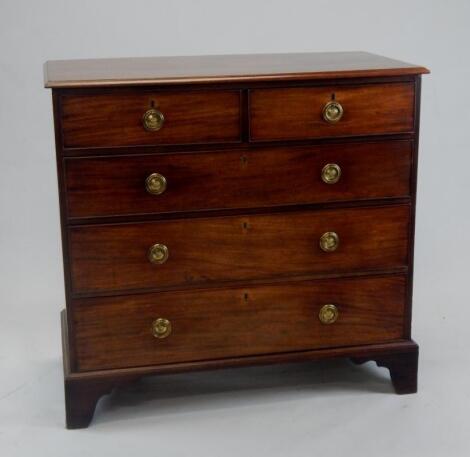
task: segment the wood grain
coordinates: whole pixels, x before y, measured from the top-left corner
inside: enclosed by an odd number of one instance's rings
[[[410,196],[410,170],[412,141],[389,141],[298,147],[277,147],[196,153],[80,158],[65,159],[66,191],[68,218],[85,218],[105,216],[171,213],[210,209],[250,208],[313,203],[400,197]],[[147,192],[144,185],[146,177],[156,171],[167,179],[167,189],[162,195],[152,195]],[[342,169],[341,179],[335,184],[325,184],[321,178],[322,168],[329,163],[337,163]]]
[[[406,279],[403,275],[377,278],[345,279],[301,282],[279,286],[262,286],[239,289],[225,289],[75,300],[73,316],[76,327],[76,339],[79,370],[87,370],[152,365],[178,362],[300,350],[347,345],[364,344],[392,341],[402,336]],[[151,332],[152,321],[159,317],[165,317],[172,322],[172,332],[166,339],[156,339]],[[324,325],[317,319],[320,308],[327,303],[334,303],[339,311],[339,318],[334,324]]]
[[[64,343],[64,374],[66,401],[66,412],[67,428],[79,428],[86,427],[91,420],[99,394],[105,394],[115,387],[122,386],[142,377],[157,374],[179,373],[187,371],[214,369],[221,369],[227,367],[237,367],[254,365],[296,362],[307,362],[329,358],[350,357],[354,360],[374,360],[390,369],[392,378],[399,393],[411,392],[414,384],[416,388],[418,346],[413,340],[399,340],[383,343],[339,347],[269,354],[265,354],[198,361],[173,363],[125,368],[74,372],[70,371],[70,353],[66,343],[69,338],[64,309],[62,313],[62,339]]]
[[[414,129],[414,83],[390,83],[388,84],[352,85],[334,85],[313,87],[291,88],[255,89],[250,91],[250,137],[251,141],[287,140],[358,135],[365,135],[410,132]],[[323,106],[333,98],[333,93],[335,100],[343,105],[344,113],[340,121],[332,125],[322,118]]]
[[[405,353],[397,354],[395,353],[385,354],[381,356],[371,356],[352,359],[354,363],[361,364],[374,359],[378,366],[388,368],[390,373],[391,379],[397,394],[411,394],[417,392],[417,384],[418,366],[419,350],[416,345],[415,349]]]
[[[371,359],[388,368],[398,393],[416,392],[418,346],[411,339],[413,251],[420,93],[420,74],[428,72],[425,68],[364,53],[310,54],[119,59],[49,62],[45,66],[46,86],[53,87],[54,111],[68,320],[63,319],[64,365],[67,424],[71,429],[88,426],[98,399],[116,387],[146,375],[269,363],[279,363],[345,356],[360,362]],[[142,128],[142,114],[153,104],[163,112],[167,121],[159,132],[149,133]],[[324,123],[320,111],[333,95],[344,107],[344,117],[336,126]],[[167,191],[158,197],[147,194],[142,183],[151,172],[163,173],[168,181]],[[152,321],[159,316],[171,319],[174,332],[166,340],[155,340],[150,331]],[[147,259],[148,248],[157,241],[169,245],[170,257],[164,265],[152,265]],[[318,322],[319,306],[333,302],[340,308],[340,320],[327,327]],[[337,185],[324,185],[319,176],[324,163],[339,163],[343,173]],[[318,240],[324,231],[336,231],[340,237],[340,249],[329,254],[320,250]]]
[[[324,53],[305,53],[201,56],[159,57],[72,60],[52,61],[46,62],[44,69],[45,86],[50,88],[99,87],[183,83],[190,84],[221,82],[264,81],[289,81],[303,79],[316,79],[408,75],[415,75],[429,72],[427,68],[364,52],[326,52]]]
[[[188,220],[173,220],[148,223],[78,226],[70,228],[71,264],[73,292],[89,294],[150,288],[181,287],[199,285],[213,285],[219,282],[236,281],[311,274],[340,273],[405,266],[407,262],[409,207],[404,205],[378,208],[359,208],[260,215],[204,218]],[[148,250],[155,243],[165,244],[169,250],[169,260],[161,265],[151,264],[147,257]],[[334,252],[323,252],[319,246],[319,238],[326,231],[336,231],[340,238],[339,248]]]
[[[147,145],[234,142],[240,141],[241,129],[240,92],[236,90],[228,91],[208,91],[152,92],[123,90],[117,94],[77,95],[63,95],[61,99],[63,139],[65,148],[129,146]],[[142,122],[143,115],[152,105],[162,112],[165,118],[163,126],[160,130],[151,132],[144,129]]]

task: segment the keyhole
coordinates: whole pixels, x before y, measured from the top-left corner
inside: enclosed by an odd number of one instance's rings
[[[246,292],[243,294],[243,298],[246,304],[248,301],[248,299],[249,297],[247,292]]]

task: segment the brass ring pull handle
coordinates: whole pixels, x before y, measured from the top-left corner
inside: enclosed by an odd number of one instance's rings
[[[172,330],[172,326],[170,321],[168,319],[164,318],[157,318],[152,324],[152,333],[154,337],[159,339],[163,339],[169,336]]]
[[[323,306],[322,307],[319,312],[319,320],[320,320],[322,324],[333,324],[338,319],[339,313],[338,308],[333,304],[327,304]]]
[[[332,252],[336,250],[338,248],[339,244],[339,236],[334,232],[325,232],[320,238],[320,243],[319,241],[320,247],[321,249],[326,252]]]
[[[152,173],[146,178],[145,183],[145,187],[148,193],[155,195],[160,195],[166,190],[167,184],[166,178],[162,175],[158,173]]]
[[[151,263],[158,264],[162,264],[166,262],[169,256],[169,251],[166,245],[157,243],[150,247],[149,251],[148,252],[148,258]]]
[[[165,119],[163,113],[154,108],[151,108],[145,112],[142,119],[143,127],[148,131],[157,131],[161,129],[163,125]]]
[[[323,181],[327,184],[334,184],[338,182],[341,176],[341,169],[339,165],[333,163],[329,163],[324,166],[321,173],[321,177]]]
[[[322,114],[325,121],[333,124],[338,122],[342,117],[344,111],[342,105],[338,102],[332,100],[325,104]]]

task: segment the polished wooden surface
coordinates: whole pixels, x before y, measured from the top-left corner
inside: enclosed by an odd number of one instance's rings
[[[410,183],[412,142],[405,140],[298,147],[277,147],[193,153],[155,154],[132,156],[73,158],[65,160],[66,193],[68,217],[72,218],[169,213],[210,209],[250,208],[313,203],[400,197],[408,197],[410,193]],[[145,190],[145,178],[156,171],[166,177],[167,185],[165,192],[159,195],[152,195]],[[334,184],[326,184],[321,177],[323,167],[330,163],[337,163],[341,169],[340,180]]]
[[[398,355],[395,353],[384,354],[378,357],[377,356],[353,357],[352,361],[357,364],[362,364],[372,360],[376,362],[378,367],[385,367],[389,369],[392,382],[397,394],[411,394],[417,392],[418,355],[419,357],[419,352],[417,346],[414,350]]]
[[[55,88],[78,87],[103,87],[127,85],[223,82],[260,81],[285,81],[303,79],[318,79],[407,75],[415,75],[429,72],[427,68],[364,52],[325,52],[323,53],[306,53],[200,56],[134,58],[73,60],[53,61],[46,62],[44,69],[44,82],[46,87]]]
[[[255,141],[304,139],[327,137],[411,132],[414,127],[414,83],[400,83],[364,85],[330,85],[314,87],[262,89],[251,90],[249,95],[250,129],[250,140]],[[343,106],[344,114],[338,123],[332,125],[324,120],[322,114],[323,106],[333,98]]]
[[[169,293],[75,300],[73,318],[76,329],[78,364],[79,370],[88,370],[151,365],[259,354],[264,354],[329,347],[387,342],[402,338],[406,278],[402,276],[372,278],[338,279],[292,283],[279,286],[263,286]],[[151,332],[152,322],[159,317],[166,317],[172,324],[172,333],[164,339],[156,339]],[[340,315],[334,324],[321,324],[318,315],[321,307],[328,303],[336,304]]]
[[[359,208],[305,212],[163,221],[151,223],[78,226],[70,228],[72,292],[91,294],[139,289],[157,289],[215,284],[222,282],[313,274],[342,273],[401,267],[407,264],[409,205],[376,208]],[[147,257],[148,249],[157,242],[169,247],[169,259],[160,266],[150,263]],[[323,232],[334,231],[339,235],[340,245],[335,252],[325,252],[320,249],[319,240]]]
[[[87,62],[55,62],[46,64],[46,78],[53,91],[67,311],[63,321],[65,390],[68,428],[87,427],[98,399],[116,387],[148,374],[349,356],[359,364],[370,359],[389,369],[397,393],[416,392],[418,346],[411,340],[413,252],[421,76],[427,69],[363,53],[312,54],[106,60]],[[142,126],[142,115],[150,106],[161,110],[166,118],[162,130],[148,133]],[[323,121],[322,107],[333,98],[345,108],[343,118],[335,125]],[[167,178],[167,188],[162,195],[150,195],[143,187],[149,173],[160,173]],[[319,306],[333,301],[341,311],[337,323],[325,326],[318,321]],[[161,341],[151,336],[152,321],[160,316],[172,320],[173,333]],[[161,265],[149,263],[147,250],[157,242],[169,247],[169,259]],[[339,181],[331,186],[321,181],[321,170],[326,163],[337,163],[343,172]],[[341,239],[337,251],[327,253],[320,249],[319,239],[325,231],[336,231]]]
[[[398,381],[394,386],[398,394],[403,394],[416,392],[417,385],[418,353],[418,345],[413,340],[398,340],[393,342],[309,350],[226,358],[133,367],[75,372],[71,370],[70,349],[68,345],[70,326],[68,322],[66,310],[61,313],[62,342],[64,359],[64,376],[66,407],[66,424],[69,429],[83,428],[88,426],[92,420],[96,405],[101,396],[111,393],[114,389],[135,381],[142,377],[161,374],[168,374],[199,370],[211,370],[223,368],[298,362],[308,362],[325,359],[350,357],[355,363],[362,363],[367,360],[372,360],[389,369],[392,379]]]
[[[63,137],[64,148],[91,147],[134,146],[160,144],[181,144],[227,142],[235,142],[240,140],[240,91],[208,91],[154,92],[125,91],[117,94],[81,95],[64,95],[61,100]],[[142,120],[144,113],[153,106],[164,114],[165,120],[161,129],[157,131],[148,131],[143,127]]]

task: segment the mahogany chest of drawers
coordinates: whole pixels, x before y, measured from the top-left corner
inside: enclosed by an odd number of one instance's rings
[[[421,74],[429,72],[424,68],[366,53],[307,54],[118,59],[46,62],[45,70],[46,87],[53,88],[53,97],[67,306],[62,319],[67,427],[87,427],[99,398],[116,387],[145,375],[201,369],[319,359],[327,357],[348,357],[357,362],[372,360],[389,369],[397,393],[416,392],[418,347],[411,337],[413,248]]]

